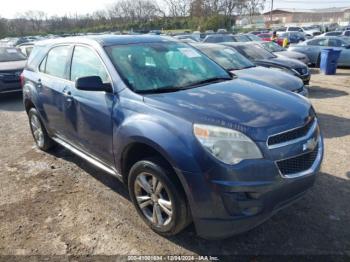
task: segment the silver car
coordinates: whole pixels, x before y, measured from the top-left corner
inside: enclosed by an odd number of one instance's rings
[[[321,58],[321,50],[328,48],[340,49],[342,51],[338,62],[338,66],[350,66],[350,42],[349,38],[345,37],[318,37],[293,46],[289,47],[288,51],[294,51],[306,54],[310,60],[310,63],[319,66]]]
[[[308,65],[309,63],[310,62],[308,56],[300,52],[290,51],[282,47],[276,43],[274,42],[259,42],[260,45],[268,51],[271,52],[280,57],[285,57],[293,59],[296,59]]]

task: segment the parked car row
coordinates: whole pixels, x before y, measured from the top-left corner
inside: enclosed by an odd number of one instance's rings
[[[294,45],[288,48],[288,51],[293,51],[297,52],[302,53],[308,56],[310,63],[314,65],[319,66],[321,61],[321,53],[323,49],[330,48],[335,48],[341,50],[340,59],[339,57],[338,64],[340,66],[345,66],[350,67],[350,38],[338,37],[319,37],[304,42],[297,45]]]
[[[224,45],[196,43],[192,46],[172,38],[153,35],[105,36],[100,35],[40,41],[34,47],[22,75],[24,105],[28,115],[30,128],[38,148],[47,151],[55,144],[59,144],[99,168],[116,177],[126,184],[132,201],[138,213],[148,226],[161,235],[168,236],[177,234],[189,224],[194,223],[197,233],[204,238],[223,238],[246,231],[260,224],[282,208],[301,198],[314,182],[323,158],[323,141],[316,114],[310,102],[299,94],[304,94],[305,88],[301,80],[290,73],[255,66],[253,62],[270,63],[270,67],[279,59],[255,43],[224,43]],[[297,61],[296,69],[305,65]]]
[[[20,82],[20,76],[23,70],[26,63],[27,57],[23,54],[17,49],[12,47],[0,47],[0,94],[2,93],[17,92],[22,90]]]

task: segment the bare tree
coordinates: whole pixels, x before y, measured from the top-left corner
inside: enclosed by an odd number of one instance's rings
[[[191,4],[191,0],[164,0],[168,7],[168,10],[167,10],[170,17],[184,17],[188,15],[190,10]]]
[[[42,28],[42,26],[44,22],[47,18],[47,16],[45,12],[36,10],[28,10],[30,11],[26,11],[23,15],[22,13],[19,18],[29,20],[31,23],[33,32],[40,32]]]
[[[245,8],[246,12],[249,17],[250,21],[250,23],[254,23],[253,22],[252,20],[254,16],[260,14],[260,11],[263,10],[266,2],[266,0],[247,0],[245,4]]]

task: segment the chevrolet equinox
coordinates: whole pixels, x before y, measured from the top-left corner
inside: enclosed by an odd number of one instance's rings
[[[323,141],[315,112],[308,100],[297,94],[244,80],[229,73],[196,49],[170,38],[158,36],[95,36],[46,40],[35,45],[22,76],[24,105],[28,114],[31,131],[38,148],[47,151],[55,144],[59,144],[92,164],[117,177],[127,185],[130,197],[140,217],[156,232],[165,236],[175,235],[193,221],[198,235],[207,238],[223,238],[246,231],[262,223],[280,209],[299,199],[313,184],[323,157]]]

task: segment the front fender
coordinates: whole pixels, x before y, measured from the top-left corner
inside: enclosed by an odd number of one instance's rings
[[[130,117],[119,126],[114,128],[113,144],[115,149],[115,161],[117,169],[121,170],[122,155],[125,149],[130,145],[134,143],[141,143],[149,146],[158,152],[176,169],[188,172],[198,172],[199,168],[193,153],[195,151],[193,147],[196,145],[194,136],[192,130],[192,124],[183,120],[178,119],[172,122],[165,119],[161,119],[155,120],[155,118],[147,115],[136,115],[131,117]]]

